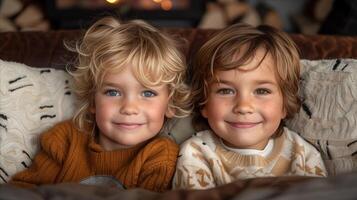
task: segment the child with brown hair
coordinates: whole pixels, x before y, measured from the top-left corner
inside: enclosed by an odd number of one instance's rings
[[[174,40],[150,25],[140,20],[136,20],[123,23],[111,17],[107,17],[98,21],[87,30],[83,38],[73,49],[78,52],[78,64],[75,71],[69,72],[74,76],[75,90],[78,101],[78,109],[72,121],[61,122],[41,136],[41,150],[36,156],[30,168],[14,176],[11,183],[16,185],[29,186],[66,182],[87,183],[109,182],[113,185],[122,184],[124,188],[134,188],[139,187],[155,191],[164,191],[170,188],[172,179],[175,169],[178,150],[178,145],[167,137],[159,136],[168,121],[173,117],[183,117],[190,114],[190,89],[184,84],[185,61]]]
[[[319,152],[296,133],[283,126],[283,120],[292,117],[300,109],[300,101],[298,95],[300,66],[298,53],[295,44],[285,33],[269,26],[261,26],[255,27],[243,24],[236,24],[222,30],[203,45],[198,52],[193,68],[192,76],[194,112],[194,126],[199,132],[182,144],[173,183],[173,188],[187,188],[204,189],[228,183],[238,179],[244,179],[258,177],[294,175],[311,176],[326,176],[326,170]]]

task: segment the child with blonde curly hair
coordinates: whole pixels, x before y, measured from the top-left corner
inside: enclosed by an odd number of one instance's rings
[[[78,108],[72,120],[59,123],[41,136],[41,150],[36,156],[30,168],[14,176],[10,183],[27,187],[45,184],[52,184],[64,182],[87,183],[109,182],[113,185],[120,184],[125,188],[134,188],[139,187],[155,191],[164,191],[170,188],[172,177],[174,173],[178,151],[178,145],[167,137],[159,136],[166,124],[172,117],[184,117],[190,114],[190,91],[184,82],[184,75],[186,70],[184,57],[178,48],[175,40],[143,21],[135,20],[123,23],[112,17],[106,17],[96,22],[87,30],[82,39],[73,48],[78,54],[78,65],[74,71],[70,72],[74,78],[74,88],[78,101]]]
[[[182,144],[172,187],[203,189],[225,184],[235,180],[259,177],[295,175],[308,176],[326,176],[326,170],[320,154],[315,148],[294,132],[283,126],[283,120],[292,117],[300,109],[300,101],[298,96],[300,68],[298,51],[292,40],[283,32],[268,26],[261,26],[255,27],[243,24],[235,24],[220,31],[203,45],[198,52],[192,72],[194,115],[194,125],[199,132]]]

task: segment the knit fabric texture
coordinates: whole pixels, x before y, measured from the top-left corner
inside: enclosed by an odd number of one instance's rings
[[[81,132],[76,129],[71,121],[66,121],[56,125],[56,126],[41,136],[41,151],[36,155],[32,165],[27,169],[15,175],[10,182],[10,183],[26,187],[45,184],[51,184],[65,182],[73,182],[77,183],[91,176],[106,175],[115,177],[119,181],[127,188],[134,188],[138,187],[160,192],[167,190],[171,187],[171,182],[175,169],[178,151],[178,145],[166,137],[156,137],[144,143],[130,148],[111,151],[105,151],[95,140],[91,135]]]
[[[327,172],[320,154],[313,146],[305,141],[296,133],[284,127],[284,133],[280,136],[270,141],[264,150],[256,150],[238,149],[235,151],[225,146],[221,140],[213,132],[208,130],[200,132],[195,135],[182,144],[177,163],[177,167],[173,182],[173,188],[205,189],[228,183],[238,179],[243,179],[259,177],[286,176],[292,175],[311,176],[326,176]]]

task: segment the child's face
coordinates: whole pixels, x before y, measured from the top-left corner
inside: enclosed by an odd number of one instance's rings
[[[224,143],[230,147],[248,149],[264,149],[269,139],[275,132],[278,128],[281,121],[286,115],[283,105],[283,99],[282,94],[274,73],[274,61],[269,53],[258,68],[254,69],[264,55],[264,50],[259,49],[251,62],[247,65],[241,68],[227,71],[218,71],[217,74],[220,82],[212,82],[209,87],[208,101],[201,112],[203,116],[207,119],[210,126],[217,135],[222,138]],[[243,71],[238,69],[253,69],[248,71]]]
[[[131,65],[126,65],[124,70],[119,73],[109,73],[105,76],[103,86],[96,91],[95,98],[95,105],[91,110],[96,115],[96,123],[99,129],[99,143],[107,150],[111,150],[129,147],[145,141],[153,137],[158,134],[163,125],[165,116],[172,117],[168,107],[169,97],[169,91],[167,85],[162,85],[148,88],[142,85],[135,77],[131,69]]]

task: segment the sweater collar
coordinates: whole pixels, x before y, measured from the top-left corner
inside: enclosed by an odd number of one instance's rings
[[[128,148],[119,149],[111,151],[106,151],[101,145],[97,143],[96,139],[94,137],[90,137],[89,140],[88,146],[91,152],[96,153],[125,153],[134,152],[140,149],[144,146],[146,145],[147,141],[136,145]]]

